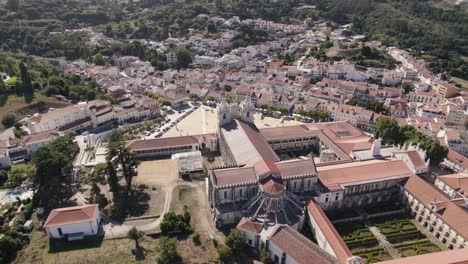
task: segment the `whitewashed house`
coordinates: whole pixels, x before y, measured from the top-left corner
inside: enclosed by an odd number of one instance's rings
[[[97,203],[92,205],[77,206],[55,209],[51,211],[43,226],[48,234],[49,238],[58,239],[66,237],[69,241],[82,239],[87,236],[97,235],[101,218]]]

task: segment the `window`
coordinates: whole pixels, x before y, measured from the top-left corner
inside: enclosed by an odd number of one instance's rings
[[[227,197],[227,191],[224,191],[224,199],[228,198]]]
[[[226,119],[226,114],[224,112],[223,116],[223,120]]]
[[[61,228],[57,228],[57,230],[60,236],[63,236],[63,233]]]
[[[242,197],[243,193],[243,190],[241,188],[239,192],[240,197]]]
[[[276,255],[275,254],[274,261],[275,263],[279,263],[279,257]]]
[[[293,187],[294,185],[293,189],[296,190],[296,188],[297,182],[294,182]]]
[[[325,202],[328,202],[329,198],[327,197],[326,196]]]

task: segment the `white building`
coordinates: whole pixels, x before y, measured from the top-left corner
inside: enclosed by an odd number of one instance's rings
[[[44,227],[49,237],[54,239],[67,238],[69,241],[82,239],[86,236],[98,235],[99,226],[101,219],[100,213],[97,204],[90,205],[78,206],[55,209],[51,211],[43,227]]]

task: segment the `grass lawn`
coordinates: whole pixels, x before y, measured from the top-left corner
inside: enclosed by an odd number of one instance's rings
[[[62,101],[58,101],[56,98],[48,97],[40,93],[36,92],[33,101],[30,103],[25,103],[24,98],[16,95],[12,95],[8,96],[7,102],[0,102],[0,118],[7,113],[13,113],[17,116],[17,120],[21,119],[30,114],[37,112],[38,108],[34,105],[39,101],[43,100],[46,104],[46,108],[52,107],[59,108],[69,105],[70,103]],[[0,132],[4,130],[5,128],[0,122]]]

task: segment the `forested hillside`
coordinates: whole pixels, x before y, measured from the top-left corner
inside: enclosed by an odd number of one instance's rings
[[[196,0],[191,1],[177,0],[144,0],[137,2],[97,0],[90,1],[62,0],[7,0],[7,5],[0,5],[0,48],[7,50],[22,50],[29,54],[53,57],[65,57],[69,59],[88,58],[97,52],[87,49],[83,42],[87,41],[81,36],[66,36],[62,34],[49,34],[53,32],[61,32],[65,29],[75,29],[90,26],[95,26],[109,37],[120,38],[161,40],[171,36],[175,37],[185,35],[189,28],[206,29],[207,16],[199,15],[217,15],[225,17],[239,16],[243,19],[250,18],[263,18],[276,21],[288,22],[297,16],[297,23],[308,17],[307,11],[293,9],[300,4],[300,0],[284,0],[280,1],[258,0]]]
[[[446,71],[453,76],[468,79],[468,9],[458,8],[447,10],[434,7],[430,2],[413,0],[405,1],[389,0],[385,1],[357,0],[316,0],[317,6],[325,17],[342,24],[353,23],[353,29],[356,33],[365,34],[372,39],[378,40],[389,46],[397,46],[407,49],[412,49],[414,54],[420,56],[429,61],[432,69],[436,72]]]

